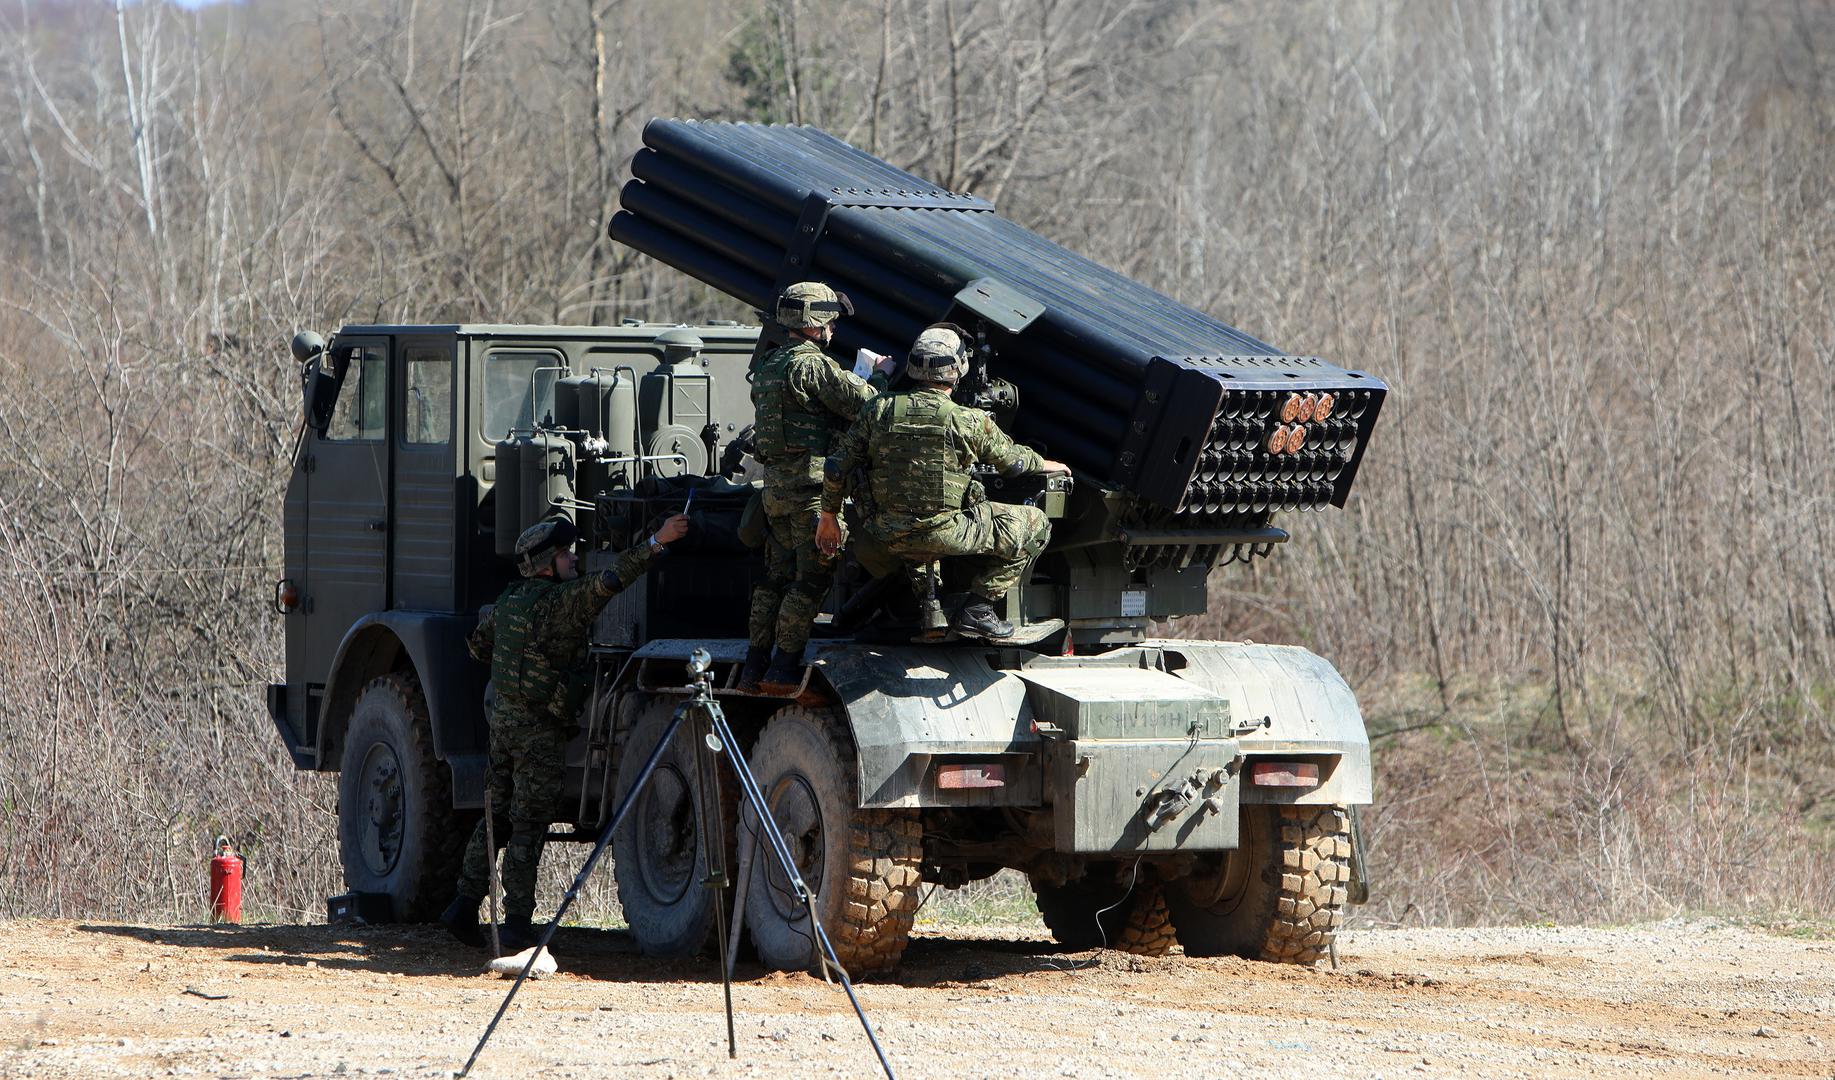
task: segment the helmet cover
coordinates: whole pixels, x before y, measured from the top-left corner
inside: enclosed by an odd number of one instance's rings
[[[792,329],[813,329],[832,323],[843,315],[852,315],[854,309],[846,295],[821,282],[807,281],[794,284],[785,289],[776,302],[776,320],[785,327]]]
[[[523,577],[533,577],[551,566],[553,554],[572,546],[578,538],[577,527],[566,518],[555,518],[539,522],[525,530],[519,535],[515,545],[515,554],[518,570]]]
[[[956,383],[967,372],[969,351],[966,332],[952,324],[934,324],[919,334],[909,351],[907,369],[912,378],[927,382]]]

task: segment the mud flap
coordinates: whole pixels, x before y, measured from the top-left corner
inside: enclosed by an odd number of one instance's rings
[[[1350,877],[1348,882],[1346,899],[1350,904],[1368,904],[1370,891],[1366,873],[1367,865],[1360,814],[1361,807],[1352,804],[1349,808],[1350,829],[1352,848],[1350,863]]]

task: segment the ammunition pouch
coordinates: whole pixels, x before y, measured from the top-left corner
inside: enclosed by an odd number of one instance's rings
[[[759,549],[765,546],[767,539],[766,516],[763,505],[763,494],[761,490],[754,493],[746,503],[740,515],[737,531],[737,536],[741,543],[752,549]]]
[[[550,709],[557,721],[564,736],[570,736],[591,689],[591,675],[589,669],[580,668],[562,674],[551,700]]]

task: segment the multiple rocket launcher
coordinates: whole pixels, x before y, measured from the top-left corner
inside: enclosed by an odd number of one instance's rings
[[[901,356],[923,326],[944,319],[984,332],[993,351],[992,374],[1015,385],[1020,403],[1011,433],[1097,482],[1143,499],[1141,519],[1163,533],[1219,534],[1265,526],[1274,511],[1343,506],[1388,388],[1371,375],[1281,351],[1003,219],[983,198],[946,191],[812,127],[656,119],[647,125],[608,235],[766,312],[782,287],[802,279],[822,279],[850,296],[856,313],[838,324],[836,340],[842,355],[858,347]]]

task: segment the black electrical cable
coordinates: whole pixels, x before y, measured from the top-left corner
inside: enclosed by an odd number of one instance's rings
[[[1124,891],[1121,897],[1114,903],[1098,910],[1094,916],[1101,941],[1105,949],[1110,947],[1105,929],[1102,925],[1101,919],[1103,915],[1119,907],[1128,900],[1133,891],[1138,880],[1138,869],[1142,858],[1138,855],[1132,866],[1129,884]]]

